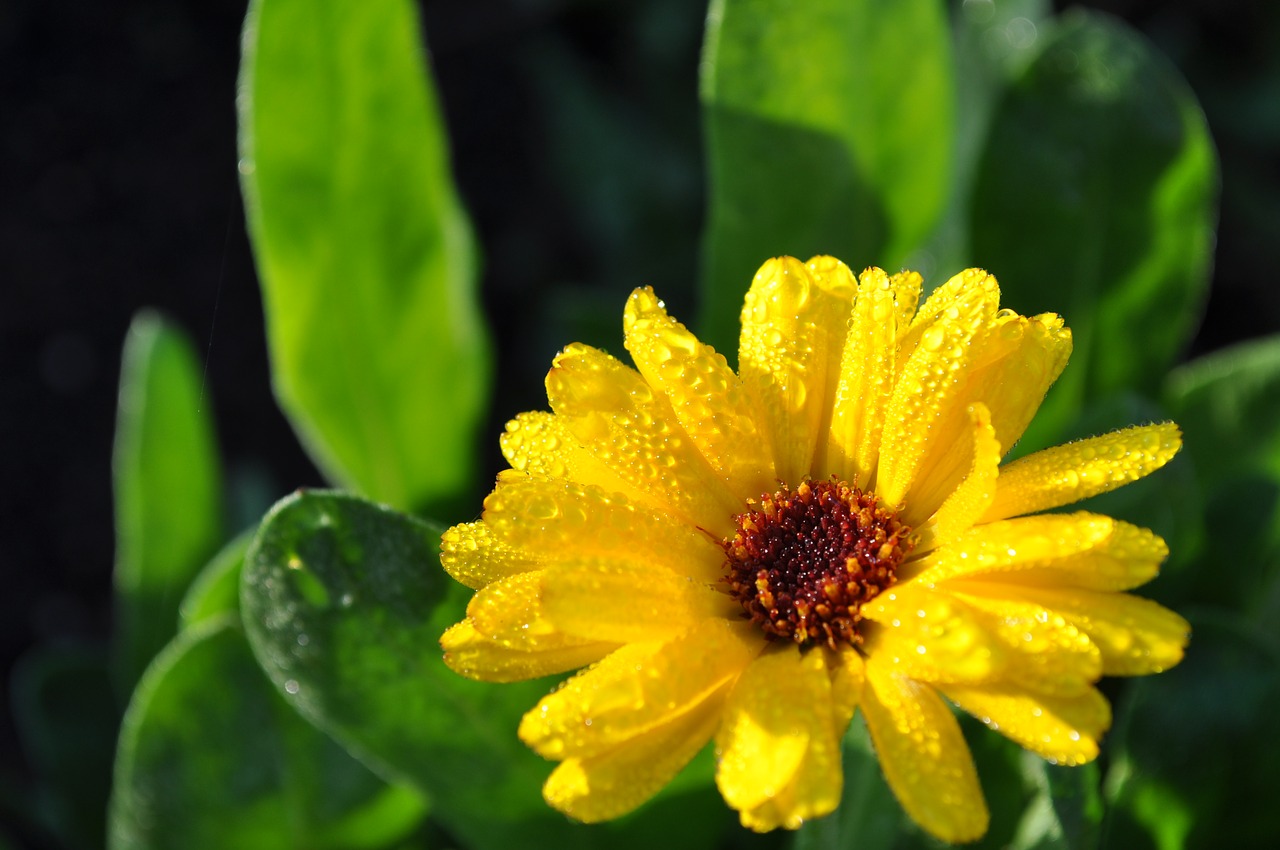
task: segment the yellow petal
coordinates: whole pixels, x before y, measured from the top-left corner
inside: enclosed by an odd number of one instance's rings
[[[744,825],[762,832],[782,826],[795,830],[806,820],[832,812],[841,796],[840,739],[832,720],[831,678],[827,668],[827,655],[821,650],[802,652],[793,644],[776,646],[756,659],[738,680],[730,696],[716,741],[718,753],[717,785],[728,804],[739,811]]]
[[[944,502],[924,529],[932,543],[949,541],[970,528],[986,510],[995,493],[1001,449],[990,420],[990,415],[985,405],[977,402],[968,408],[972,431],[971,465],[968,473],[961,484]]]
[[[843,736],[854,714],[865,684],[865,671],[863,655],[851,647],[843,646],[837,650],[826,650],[828,658],[827,667],[831,677],[833,720],[833,728],[838,738]]]
[[[1052,314],[1024,317],[1009,311],[1001,311],[976,353],[962,398],[969,401],[981,401],[987,405],[992,415],[992,424],[1003,451],[1007,452],[1021,436],[1042,402],[1046,393],[1065,367],[1072,349],[1072,335],[1059,316]]]
[[[551,806],[580,821],[592,823],[613,819],[632,811],[648,800],[670,781],[708,741],[715,730],[723,700],[723,694],[705,701],[670,722],[631,739],[616,749],[588,758],[571,758],[561,763],[549,777],[543,788],[543,796]]]
[[[562,419],[547,411],[524,412],[508,422],[499,440],[503,454],[514,470],[541,477],[556,479],[567,479],[583,484],[593,484],[612,492],[620,492],[636,499],[647,499],[644,493],[627,482],[590,453],[569,430]]]
[[[721,354],[700,341],[680,323],[671,318],[650,287],[633,291],[624,314],[625,343],[638,368],[649,384],[665,393],[682,427],[733,492],[756,496],[773,490],[776,476],[769,446],[756,426],[748,394]]]
[[[1101,515],[1084,513],[1033,516],[979,525],[923,558],[928,567],[917,576],[922,583],[974,577],[1014,584],[1049,587],[1062,586],[1109,590],[1125,590],[1141,585],[1155,576],[1168,551],[1163,541],[1151,531]]]
[[[479,589],[498,579],[538,569],[542,566],[535,556],[518,550],[495,539],[490,528],[483,521],[452,526],[441,537],[441,566],[456,580],[470,588]]]
[[[993,278],[975,269],[953,278],[930,297],[915,318],[900,356],[899,375],[886,411],[875,491],[889,506],[902,506],[904,520],[914,526],[929,518],[955,486],[966,467],[951,455],[967,426],[961,421],[947,418],[965,385],[975,336],[985,329],[995,311],[999,295]],[[933,452],[936,463],[923,467],[924,458]],[[957,464],[954,470],[941,468],[944,461]],[[953,427],[941,431],[944,421],[954,421]],[[950,490],[943,486],[943,479],[950,481]]]
[[[908,814],[931,835],[956,844],[976,840],[986,832],[989,817],[972,759],[953,713],[933,689],[886,670],[873,659],[867,662],[867,683],[862,704],[865,719],[886,780]]]
[[[708,617],[739,619],[742,609],[726,594],[702,582],[641,564],[611,560],[573,562],[548,568],[542,575],[541,602],[543,615],[559,630],[586,638],[623,642],[666,640],[686,630],[696,621]]]
[[[1082,693],[1101,675],[1100,654],[1086,636],[1064,619],[1045,616],[1042,608],[1015,600],[977,600],[906,584],[881,595],[862,608],[865,616],[877,625],[865,630],[864,651],[888,670],[925,682],[994,685],[1011,683],[1026,684],[1047,693],[1070,695]]]
[[[1127,594],[1069,588],[1028,588],[1017,588],[1017,598],[1039,605],[1066,619],[1088,636],[1102,653],[1102,672],[1106,675],[1144,675],[1161,672],[1179,663],[1189,638],[1190,626],[1181,616],[1152,601]],[[992,582],[965,584],[978,589],[982,595],[1010,596],[1011,588]]]
[[[542,572],[536,571],[511,576],[492,582],[473,596],[467,607],[467,616],[477,632],[498,644],[527,651],[540,648],[544,645],[560,645],[562,637],[543,613],[540,596]]]
[[[747,624],[708,619],[667,643],[628,644],[573,678],[543,700],[520,721],[520,739],[546,758],[589,757],[604,753],[652,729],[668,723],[719,692],[746,667],[765,642]]]
[[[511,682],[532,679],[577,669],[598,660],[616,648],[618,644],[583,640],[565,635],[560,635],[557,641],[543,641],[536,650],[526,650],[496,643],[477,632],[468,619],[449,628],[440,639],[446,665],[459,674],[477,680],[493,682]]]
[[[945,686],[940,689],[952,701],[990,727],[1026,748],[1057,764],[1077,765],[1092,761],[1098,754],[1098,740],[1110,725],[1111,713],[1107,701],[1094,687],[1076,697],[1052,697],[1011,688],[1002,690],[959,686]]]
[[[641,375],[604,352],[575,343],[561,351],[546,379],[548,398],[555,413],[583,447],[625,481],[660,505],[668,505],[688,522],[722,538],[733,530],[733,517],[746,507],[741,499],[732,495],[679,423],[665,396],[654,392]]]
[[[621,557],[636,559],[711,583],[722,578],[725,552],[717,543],[673,514],[665,514],[593,486],[507,473],[499,477],[497,488],[485,501],[484,521],[495,537],[511,547],[539,558],[539,564],[567,560]]]
[[[1143,477],[1165,465],[1181,449],[1181,434],[1175,423],[1168,422],[1155,425],[1138,426],[1040,451],[1013,462],[1001,469],[994,500],[983,517],[984,522],[1033,513],[1069,504],[1119,487]]]
[[[753,400],[758,419],[771,445],[778,479],[794,484],[810,474],[820,439],[825,444],[843,342],[854,293],[854,279],[847,267],[830,258],[816,257],[807,266],[792,257],[767,260],[755,276],[744,303],[739,349],[739,369],[742,382]]]
[[[897,352],[899,291],[892,280],[879,268],[869,268],[861,274],[848,332],[843,347],[827,452],[826,468],[839,478],[861,489],[867,489],[878,462],[884,415],[893,387]],[[914,296],[909,284],[904,286],[912,305],[919,293],[919,275],[914,275]]]
[[[875,626],[864,625],[864,653],[879,660],[882,667],[894,669],[903,674],[930,681],[984,682],[996,679],[1010,652],[985,630],[969,608],[949,595],[908,583],[880,594],[862,607],[862,615]]]

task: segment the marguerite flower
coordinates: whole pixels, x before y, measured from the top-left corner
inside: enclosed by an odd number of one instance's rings
[[[949,702],[1049,760],[1075,765],[1093,759],[1111,712],[1095,685],[1100,676],[1152,674],[1179,662],[1189,630],[1184,619],[1149,601],[1124,593],[1154,577],[1168,550],[1150,531],[1093,513],[1041,513],[1126,484],[1164,465],[1181,446],[1173,423],[1137,427],[1048,450],[999,466],[1067,361],[1072,340],[1060,317],[1000,310],[996,280],[981,270],[964,271],[937,289],[918,310],[921,276],[868,269],[858,278],[834,258],[770,260],[757,273],[743,308],[738,371],[672,318],[648,288],[632,293],[624,315],[625,343],[637,368],[577,343],[558,354],[546,381],[551,413],[525,413],[509,423],[500,445],[512,468],[500,474],[480,521],[451,528],[444,537],[442,563],[456,579],[477,590],[464,619],[441,638],[449,666],[466,676],[495,682],[528,679],[585,667],[524,716],[518,734],[535,752],[559,762],[543,788],[549,804],[584,822],[621,816],[653,796],[712,738],[722,796],[751,829],[794,828],[837,807],[842,785],[840,741],[855,712],[861,710],[887,781],[908,813],[931,834],[955,842],[983,835],[989,818],[973,764]]]

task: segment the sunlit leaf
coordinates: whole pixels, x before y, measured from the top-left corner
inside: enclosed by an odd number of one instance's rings
[[[380,847],[412,830],[421,818],[425,805],[415,793],[388,787],[286,705],[258,667],[234,617],[208,620],[183,631],[147,670],[126,713],[120,738],[109,820],[108,846],[113,850],[224,850],[296,850]]]
[[[663,839],[664,846],[706,847],[724,821],[724,811],[708,805],[683,806],[689,792],[710,798],[708,761],[699,772],[676,783],[686,794],[671,794],[621,824],[590,827],[573,824],[542,801],[539,789],[552,767],[523,746],[515,735],[519,719],[551,686],[548,682],[497,685],[466,680],[444,667],[438,641],[445,628],[460,619],[470,592],[451,580],[438,565],[440,528],[345,494],[312,491],[286,498],[267,516],[247,556],[242,588],[242,613],[259,662],[298,711],[343,742],[382,775],[403,778],[430,794],[434,817],[469,847],[502,848],[525,845],[531,834],[547,847],[648,847],[677,813],[684,827]]]
[[[1152,394],[1194,329],[1209,275],[1219,172],[1204,118],[1190,90],[1170,63],[1125,25],[1098,14],[1076,12],[1063,16],[1045,39],[1044,48],[1014,84],[996,112],[970,206],[973,261],[990,269],[1001,281],[1004,304],[1023,313],[1059,312],[1075,334],[1073,360],[1024,440],[1030,448],[1048,443],[1085,400],[1128,389]]]
[[[176,631],[177,607],[189,583],[221,541],[221,484],[210,402],[204,395],[200,365],[185,336],[154,313],[144,312],[136,316],[125,341],[113,462],[117,543],[115,582],[117,597],[117,664],[122,694],[127,694],[145,666]]]
[[[476,297],[476,259],[471,229],[454,189],[441,114],[424,60],[415,5],[408,0],[254,0],[246,17],[240,98],[242,170],[250,228],[265,300],[274,380],[279,399],[307,448],[331,479],[401,508],[419,508],[458,495],[471,481],[474,444],[488,389],[489,348]]]
[[[182,627],[187,627],[221,615],[238,611],[240,576],[246,550],[253,536],[253,531],[246,531],[227,543],[198,574],[188,589],[179,606],[179,614]]]
[[[757,267],[769,256],[788,253],[805,259],[817,252],[836,255],[858,270],[868,265],[895,267],[930,233],[945,205],[950,188],[953,123],[950,38],[944,5],[933,0],[816,0],[800,4],[775,0],[716,0],[709,11],[701,83],[710,189],[703,272],[704,337],[722,351],[733,352],[741,300]]]

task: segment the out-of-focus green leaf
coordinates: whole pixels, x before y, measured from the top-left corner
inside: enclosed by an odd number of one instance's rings
[[[1171,64],[1123,24],[1096,14],[1077,12],[1063,16],[1038,56],[1014,84],[996,112],[971,204],[973,259],[1000,277],[1004,304],[1024,313],[1059,312],[1075,334],[1072,363],[1055,387],[1024,441],[1032,448],[1047,444],[1086,400],[1128,388],[1152,394],[1194,327],[1208,277],[1216,216],[1217,164],[1204,119],[1192,94]]]
[[[178,604],[189,583],[222,540],[220,471],[208,400],[202,397],[202,377],[198,361],[184,335],[153,312],[142,312],[135,319],[125,340],[113,461],[117,544],[115,583],[117,595],[117,659],[120,690],[126,695],[151,659],[175,633]]]
[[[1111,805],[1104,826],[1104,847],[1120,850],[1186,850],[1280,846],[1280,823],[1274,815],[1274,789],[1280,786],[1280,760],[1269,757],[1280,737],[1280,716],[1274,709],[1280,698],[1280,655],[1274,632],[1255,631],[1228,618],[1205,614],[1190,617],[1194,629],[1185,660],[1174,670],[1132,682],[1126,700],[1118,706],[1116,722],[1108,746],[1114,758],[1104,786]],[[1232,569],[1233,563],[1213,564],[1215,569]]]
[[[1177,369],[1169,375],[1165,389],[1166,401],[1185,434],[1186,450],[1195,461],[1199,477],[1206,487],[1214,487],[1233,475],[1266,473],[1280,480],[1280,335],[1248,342],[1202,357]]]
[[[105,651],[83,647],[53,646],[35,649],[22,658],[13,671],[11,695],[14,721],[25,753],[40,782],[34,790],[38,819],[69,848],[100,848],[105,828],[105,806],[110,789],[112,761],[119,714]]]
[[[206,620],[181,632],[149,668],[135,693],[122,726],[109,819],[108,847],[112,850],[224,850],[297,850],[380,847],[406,834],[418,824],[425,809],[422,798],[403,789],[389,788],[331,740],[303,720],[279,696],[258,667],[234,617]]]
[[[944,4],[932,0],[815,0],[801,4],[775,0],[716,0],[709,11],[701,83],[710,185],[708,223],[703,246],[703,336],[723,351],[733,351],[741,301],[756,269],[769,256],[789,253],[804,259],[816,253],[834,254],[858,270],[870,264],[894,267],[932,231],[950,191],[953,121],[950,39]]]
[[[998,2],[952,2],[955,103],[954,160],[950,195],[942,222],[923,247],[908,257],[905,265],[925,275],[927,285],[937,285],[949,275],[974,264],[969,248],[969,200],[994,111],[1010,82],[1017,77],[1038,51],[1039,42],[1054,24],[1050,0],[1002,0]]]
[[[839,807],[831,815],[805,824],[796,834],[791,846],[793,850],[845,850],[854,846],[862,850],[891,850],[896,847],[906,821],[900,805],[884,780],[864,723],[858,714],[850,726],[842,744],[842,760],[844,783]]]
[[[304,444],[331,479],[401,508],[422,508],[456,496],[471,480],[475,440],[489,385],[489,347],[476,296],[476,261],[472,233],[453,186],[442,120],[424,59],[417,16],[410,0],[254,0],[246,17],[240,97],[242,171],[248,218],[264,295],[276,391]]]
[[[240,575],[246,551],[255,531],[249,529],[226,544],[201,571],[189,587],[179,606],[180,625],[184,628],[221,615],[238,611]]]
[[[468,846],[479,848],[524,846],[533,834],[546,847],[652,847],[655,824],[664,825],[678,812],[681,830],[658,829],[664,846],[698,847],[713,844],[725,812],[710,806],[682,807],[683,793],[669,794],[620,825],[584,826],[574,824],[548,807],[538,792],[551,766],[527,750],[515,735],[520,716],[550,689],[549,683],[495,684],[466,680],[444,667],[438,640],[444,630],[462,617],[469,591],[452,581],[438,565],[439,528],[343,493],[311,492],[287,497],[269,513],[248,553],[242,584],[242,611],[250,640],[262,665],[298,711],[343,742],[382,775],[407,778],[431,796],[434,817]],[[699,793],[691,778],[682,777],[675,791]]]
[[[1103,807],[1099,786],[1099,773],[1096,762],[1074,768],[1052,765],[1030,752],[1023,752],[1023,773],[1035,795],[1026,808],[1013,841],[1003,845],[1011,850],[1090,850],[1098,846]]]

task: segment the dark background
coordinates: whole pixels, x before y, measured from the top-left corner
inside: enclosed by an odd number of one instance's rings
[[[110,461],[121,345],[132,315],[145,305],[162,309],[190,334],[207,369],[205,400],[215,414],[237,525],[246,525],[275,498],[298,486],[321,484],[270,395],[261,309],[237,183],[234,102],[243,0],[8,0],[0,10],[0,146],[0,676],[30,647],[73,640],[102,645],[110,633],[113,547]],[[491,431],[515,411],[542,406],[540,377],[553,352],[579,331],[616,339],[619,310],[630,287],[652,282],[679,315],[691,316],[703,197],[696,80],[704,8],[697,0],[503,0],[426,2],[423,16],[454,151],[457,178],[485,253],[484,295],[499,353],[499,387]],[[1188,356],[1280,329],[1280,297],[1273,282],[1280,246],[1280,3],[1202,1],[1177,3],[1107,2],[1087,4],[1122,15],[1179,64],[1206,111],[1223,164],[1223,195],[1214,285],[1203,324]],[[22,785],[28,772],[7,709],[0,709],[0,785]]]

